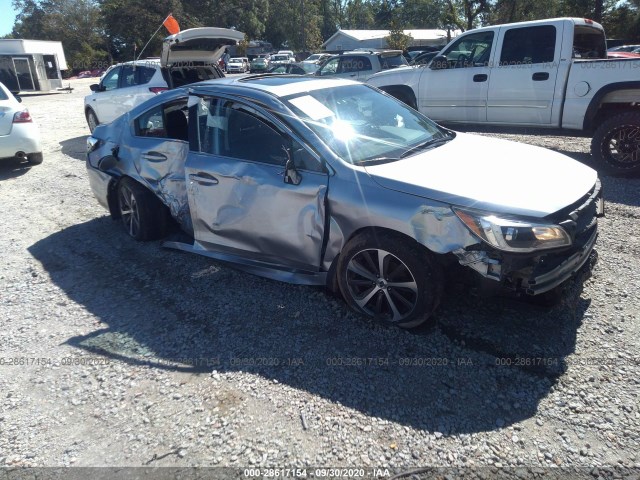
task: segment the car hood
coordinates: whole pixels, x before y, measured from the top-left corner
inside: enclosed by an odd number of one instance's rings
[[[457,132],[456,138],[445,144],[395,162],[366,167],[367,172],[375,182],[383,187],[460,206],[511,214],[541,217],[551,214],[577,201],[593,187],[597,179],[596,171],[562,154],[544,148],[508,141]]]
[[[177,63],[188,62],[209,62],[213,63],[217,62],[224,52],[227,45],[234,45],[245,38],[245,34],[235,30],[213,27],[203,27],[185,30],[173,35],[164,38],[161,59],[161,67],[169,67]]]

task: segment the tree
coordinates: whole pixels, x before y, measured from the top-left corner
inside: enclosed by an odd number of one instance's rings
[[[146,43],[151,40],[142,54],[142,57],[160,56],[162,40],[168,33],[162,28],[157,31],[168,14],[172,13],[179,23],[181,22],[182,5],[180,0],[122,0],[99,0],[104,25],[105,33],[110,53],[116,61],[132,60],[134,56],[134,45],[137,47],[138,56]]]
[[[446,0],[446,4],[444,8],[443,23],[448,26],[454,26],[463,31],[472,29],[479,25],[482,15],[488,13],[489,7],[489,0]]]
[[[389,34],[385,39],[389,48],[399,50],[405,51],[410,44],[412,40],[412,36],[404,33],[403,29],[400,27],[398,22],[394,19],[391,23],[391,28]]]
[[[13,5],[18,13],[12,34],[14,38],[22,38],[61,41],[64,47],[68,65],[74,70],[84,70],[97,68],[108,59],[107,50],[103,38],[102,20],[97,2],[90,0],[14,0]]]

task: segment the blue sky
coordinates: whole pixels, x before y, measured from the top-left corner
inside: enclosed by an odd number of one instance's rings
[[[16,13],[13,8],[11,0],[0,0],[0,12],[3,12],[0,16],[0,36],[10,33],[13,27]]]

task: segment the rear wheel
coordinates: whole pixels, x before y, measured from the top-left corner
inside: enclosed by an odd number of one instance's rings
[[[43,161],[43,154],[41,151],[40,153],[36,153],[28,154],[27,157],[28,162],[33,165],[37,165],[42,163]]]
[[[99,124],[99,122],[97,118],[97,116],[93,110],[89,109],[86,112],[86,118],[91,134]]]
[[[340,256],[337,271],[339,288],[349,306],[363,314],[405,328],[413,328],[427,322],[438,305],[442,294],[442,273],[438,264],[428,251],[414,242],[398,235],[384,233],[366,232],[355,237],[347,244]]]
[[[164,236],[167,228],[167,216],[166,207],[148,190],[141,185],[129,178],[125,178],[119,183],[118,190],[118,199],[119,215],[126,232],[134,239],[140,241],[154,240]]]
[[[594,134],[591,145],[591,151],[594,159],[603,172],[620,175],[640,173],[640,112],[625,112],[609,118],[600,125]]]

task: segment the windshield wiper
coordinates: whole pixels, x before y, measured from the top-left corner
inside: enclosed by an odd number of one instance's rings
[[[452,135],[443,137],[433,139],[433,138],[410,148],[401,154],[400,158],[404,158],[418,151],[434,146],[446,143],[453,139],[455,137]]]
[[[379,164],[391,162],[400,160],[400,158],[396,157],[392,157],[383,156],[379,157],[376,157],[368,159],[364,159],[356,161],[353,162],[354,165],[362,165]]]

